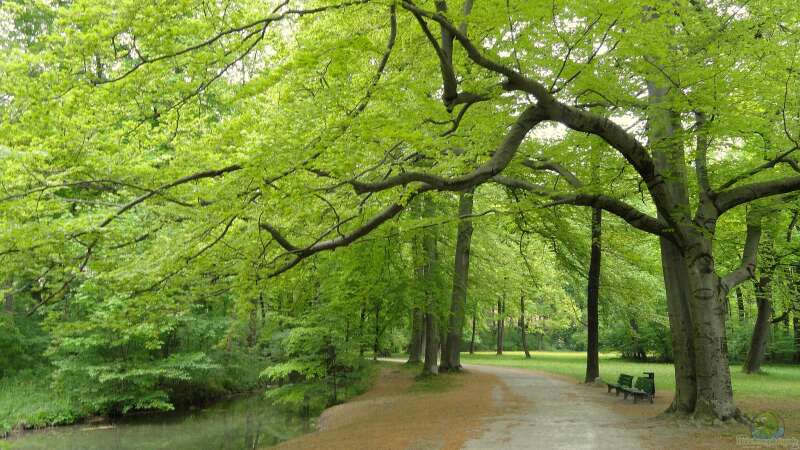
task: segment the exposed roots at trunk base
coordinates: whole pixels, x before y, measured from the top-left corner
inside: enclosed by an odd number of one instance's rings
[[[723,426],[738,423],[748,425],[752,424],[750,418],[743,414],[740,409],[736,408],[729,414],[721,415],[715,412],[710,408],[706,407],[704,408],[697,404],[695,410],[691,412],[680,409],[673,402],[670,407],[658,415],[657,418],[679,421],[687,421],[696,425],[715,426]]]

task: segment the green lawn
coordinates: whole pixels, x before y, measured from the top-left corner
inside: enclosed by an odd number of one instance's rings
[[[734,392],[739,398],[774,398],[795,399],[800,398],[800,365],[765,365],[763,373],[752,375],[742,374],[740,365],[733,365],[731,369]],[[464,353],[461,357],[463,363],[506,366],[539,370],[568,376],[582,382],[585,375],[585,352],[532,352],[532,359],[526,360],[521,352],[507,352],[502,356],[498,356],[491,352],[482,352],[472,355]],[[657,390],[675,390],[674,371],[672,363],[636,362],[619,359],[616,354],[600,354],[600,370],[602,379],[615,381],[621,372],[637,376],[646,371],[655,373],[656,386]]]

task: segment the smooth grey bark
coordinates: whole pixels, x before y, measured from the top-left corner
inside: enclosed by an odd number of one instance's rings
[[[521,293],[520,298],[520,315],[518,324],[520,329],[521,338],[521,342],[526,359],[530,359],[531,357],[527,340],[526,330],[527,324],[525,313],[525,297]]]
[[[424,319],[422,310],[418,307],[413,307],[411,315],[411,335],[408,350],[409,355],[407,363],[417,363],[421,362],[424,342]]]
[[[425,260],[421,266],[425,289],[425,358],[423,368],[423,374],[432,375],[438,373],[438,361],[440,341],[439,328],[439,305],[434,293],[433,285],[434,281],[434,275],[438,261],[436,227],[428,227],[423,231],[422,242],[422,253]],[[434,214],[434,204],[427,198],[423,198],[423,215],[428,218]]]
[[[727,351],[727,344],[725,332],[725,319],[724,296],[720,295],[719,288],[721,280],[712,270],[713,261],[701,259],[689,264],[689,282],[692,295],[690,307],[694,331],[693,335],[695,346],[695,368],[697,383],[697,397],[694,414],[701,417],[708,416],[725,420],[737,417],[739,412],[734,403]],[[711,242],[707,241],[708,248],[702,250],[710,255]],[[702,256],[690,255],[697,258]]]
[[[757,315],[748,352],[742,367],[743,373],[756,373],[760,371],[764,358],[769,338],[770,325],[773,312],[772,303],[772,272],[771,267],[764,267],[761,272],[756,288]]]
[[[671,334],[676,385],[674,397],[668,411],[683,414],[693,413],[696,402],[696,380],[694,362],[695,358],[694,354],[693,331],[689,308],[689,298],[688,275],[684,261],[679,250],[672,241],[665,238],[660,238],[661,256]]]
[[[428,312],[425,316],[426,341],[425,346],[425,357],[423,369],[423,374],[428,375],[433,375],[438,374],[439,333],[438,332],[438,319],[434,312]]]
[[[674,397],[668,411],[683,414],[690,414],[694,412],[697,395],[694,344],[694,332],[689,304],[689,275],[682,251],[673,240],[661,236],[659,240],[667,303],[668,316],[670,324],[676,385]],[[675,145],[673,139],[680,124],[680,118],[667,108],[663,107],[668,90],[648,82],[648,100],[653,107],[648,112],[648,137],[656,169],[663,173],[675,173],[672,177],[665,179],[665,188],[673,199],[672,209],[688,212],[689,200],[685,168],[685,152],[682,146]],[[658,219],[665,219],[659,210]]]
[[[469,218],[473,212],[473,192],[460,193],[458,213],[461,218],[458,225],[456,245],[452,294],[446,338],[443,343],[441,370],[457,370],[461,369],[460,357],[465,315],[465,307],[468,289],[470,254],[471,240],[473,232],[472,222]]]
[[[601,243],[602,233],[602,210],[593,207],[591,225],[591,249],[587,291],[587,363],[585,375],[585,383],[594,382],[599,376],[599,315],[598,311],[600,282],[602,247]]]

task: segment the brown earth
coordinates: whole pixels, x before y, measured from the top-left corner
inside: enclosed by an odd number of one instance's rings
[[[680,419],[664,416],[663,412],[668,408],[674,393],[670,391],[659,392],[653,404],[614,403],[614,410],[638,422],[635,427],[639,428],[647,435],[652,436],[651,449],[725,449],[748,448],[787,448],[800,449],[800,399],[789,399],[783,400],[746,398],[737,400],[737,404],[745,415],[753,416],[764,411],[771,411],[776,413],[783,419],[785,427],[785,437],[778,442],[747,442],[751,435],[751,431],[748,425],[737,422],[712,426],[687,419]]]
[[[492,398],[494,388],[503,389],[502,384],[495,376],[469,371],[458,374],[443,374],[434,380],[414,381],[419,369],[405,368],[396,363],[383,366],[375,385],[368,392],[345,403],[328,409],[323,413],[318,422],[318,431],[283,443],[277,447],[283,449],[339,449],[346,450],[369,449],[459,449],[469,439],[479,432],[484,421],[498,412]]]
[[[640,402],[636,404],[608,392],[604,386],[581,384],[570,378],[536,371],[509,368],[468,366],[464,373],[442,375],[434,379],[415,381],[419,368],[407,368],[397,364],[385,364],[372,390],[346,403],[326,410],[318,421],[318,431],[280,444],[280,449],[431,449],[486,448],[597,448],[600,443],[609,448],[696,449],[726,449],[749,448],[742,440],[750,437],[750,429],[741,423],[712,426],[683,419],[663,416],[674,394],[668,391],[659,391],[654,403]],[[767,410],[775,412],[785,421],[786,437],[771,448],[800,448],[800,399],[770,400],[741,399],[737,402],[745,413],[752,414]],[[587,427],[601,431],[589,433],[597,439],[593,443],[577,431]],[[575,421],[566,436],[557,429],[565,423]]]

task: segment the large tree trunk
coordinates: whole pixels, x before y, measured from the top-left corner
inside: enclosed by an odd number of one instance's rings
[[[595,207],[592,211],[591,232],[591,251],[587,292],[587,363],[585,377],[585,383],[592,382],[599,377],[599,320],[598,313],[600,278],[601,262],[602,210]]]
[[[674,397],[668,412],[679,413],[694,413],[697,395],[694,343],[694,330],[690,308],[690,297],[688,269],[681,249],[670,239],[661,236],[660,243],[663,275],[665,284],[668,314],[672,339],[676,386]],[[674,203],[669,209],[671,211],[683,211],[685,215],[689,211],[688,183],[685,171],[685,152],[680,142],[675,139],[676,131],[681,126],[680,117],[664,105],[669,89],[648,82],[648,94],[649,102],[653,107],[648,110],[648,136],[657,169],[662,173],[667,173],[673,175],[663,180]],[[661,220],[665,218],[660,210],[658,215]]]
[[[438,361],[440,340],[439,331],[440,309],[433,285],[435,281],[435,273],[438,260],[436,227],[425,228],[422,239],[422,247],[424,258],[423,270],[425,289],[425,301],[426,305],[425,316],[425,359],[423,369],[423,374],[432,375],[438,373]],[[433,216],[434,210],[433,204],[429,199],[425,199],[424,206],[424,216],[429,217]]]
[[[498,300],[497,312],[498,316],[497,321],[497,328],[496,337],[497,341],[496,346],[496,355],[502,355],[504,347],[503,345],[504,341],[504,316],[505,302],[504,297],[502,300]]]
[[[696,384],[693,330],[689,307],[689,289],[687,268],[680,251],[673,242],[665,238],[660,238],[662,266],[666,292],[668,315],[671,332],[674,366],[676,385],[674,398],[668,410],[673,413],[688,414],[693,413],[695,409],[697,388]]]
[[[749,350],[742,368],[743,372],[748,373],[755,373],[760,371],[764,358],[769,338],[769,333],[772,314],[771,295],[771,270],[765,267],[762,271],[756,287],[757,316],[752,335]]]
[[[465,306],[467,297],[471,239],[473,232],[472,222],[469,218],[473,211],[473,192],[460,193],[458,213],[461,219],[458,225],[452,294],[449,319],[446,338],[443,344],[441,370],[449,371],[461,369],[460,354],[465,316]]]
[[[687,264],[691,297],[690,307],[694,331],[695,367],[697,383],[697,395],[694,417],[726,420],[738,417],[739,412],[734,403],[728,359],[725,323],[725,293],[721,291],[721,278],[713,271],[714,263],[711,250],[712,245],[711,240],[704,237],[698,239],[687,253]]]
[[[424,340],[425,327],[423,313],[421,309],[415,306],[412,311],[411,328],[411,336],[408,351],[409,352],[408,363],[417,363],[421,362]]]
[[[527,341],[526,332],[525,302],[525,298],[523,294],[520,297],[520,315],[518,324],[520,329],[521,337],[521,342],[526,359],[530,359],[531,357]]]

